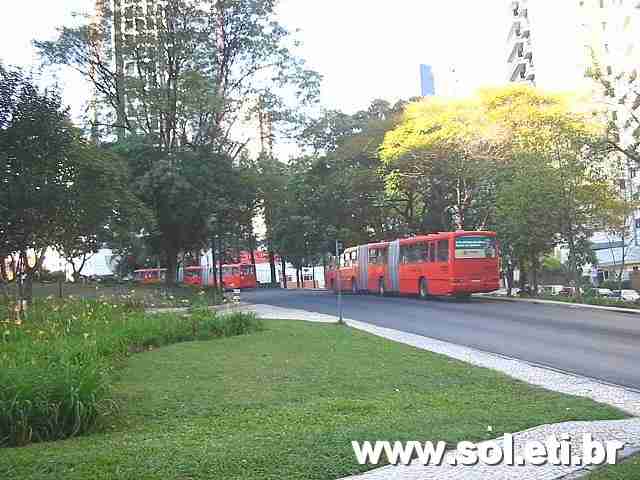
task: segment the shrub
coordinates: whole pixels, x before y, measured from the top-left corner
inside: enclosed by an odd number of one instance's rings
[[[20,446],[32,442],[63,439],[92,431],[98,427],[102,418],[113,414],[118,409],[111,397],[111,380],[114,367],[129,354],[177,342],[246,334],[262,329],[262,325],[253,314],[239,313],[220,315],[205,309],[195,311],[189,316],[145,314],[137,305],[117,304],[95,301],[60,301],[50,299],[36,302],[28,311],[22,325],[4,322],[0,330],[0,446]]]

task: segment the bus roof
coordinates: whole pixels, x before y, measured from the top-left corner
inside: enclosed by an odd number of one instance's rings
[[[447,232],[441,232],[430,234],[417,236],[400,240],[400,244],[402,245],[421,242],[428,241],[435,241],[443,239],[454,238],[465,236],[485,236],[495,237],[497,233],[489,231],[469,231],[457,230],[459,231]]]

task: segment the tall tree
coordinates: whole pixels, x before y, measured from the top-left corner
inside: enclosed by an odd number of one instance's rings
[[[101,156],[94,146],[85,142],[71,122],[58,94],[54,91],[40,92],[32,79],[15,70],[8,70],[0,65],[0,161],[3,166],[0,173],[0,182],[3,186],[0,207],[6,214],[0,224],[0,241],[3,255],[8,253],[12,256],[22,297],[30,300],[33,277],[40,268],[47,248],[56,245],[72,250],[79,244],[84,252],[97,248],[94,240],[100,228],[109,225],[113,228],[122,220],[130,198],[117,165]]]
[[[140,159],[141,149],[129,153],[134,157],[132,173],[140,183],[140,194],[156,217],[155,229],[148,237],[163,253],[170,271],[166,281],[173,282],[178,253],[202,246],[213,235],[205,226],[220,226],[222,221],[210,222],[213,214],[219,219],[230,213],[219,207],[236,205],[242,201],[243,188],[229,188],[239,182],[230,180],[229,172],[238,172],[237,165],[248,139],[236,131],[237,124],[260,108],[268,108],[272,124],[291,119],[295,110],[291,104],[303,105],[315,101],[320,76],[306,68],[303,61],[290,51],[291,34],[275,20],[275,0],[169,0],[163,3],[133,0],[122,5],[122,23],[116,18],[118,12],[105,9],[101,22],[89,23],[83,27],[62,29],[56,41],[35,43],[46,63],[72,66],[90,80],[104,101],[108,119],[124,105],[126,112],[124,126],[136,143],[140,138],[145,146],[144,161]],[[119,65],[113,58],[124,60],[124,100],[120,94]],[[113,28],[123,26],[125,30],[121,44],[111,42]],[[187,212],[181,212],[182,207],[198,207]]]

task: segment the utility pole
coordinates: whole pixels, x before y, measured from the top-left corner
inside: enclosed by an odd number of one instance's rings
[[[339,320],[339,324],[343,324],[344,322],[343,318],[342,297],[341,283],[340,274],[340,258],[341,242],[337,239],[335,243],[336,259],[336,275],[337,289],[338,291],[337,296],[337,300]]]

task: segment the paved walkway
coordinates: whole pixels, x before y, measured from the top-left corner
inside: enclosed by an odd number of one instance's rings
[[[538,304],[543,304],[561,306],[569,308],[582,309],[589,309],[640,315],[640,309],[629,308],[621,304],[621,306],[615,306],[593,305],[585,303],[576,303],[553,300],[534,298],[527,298],[509,297],[500,295],[486,294],[476,294],[474,297],[506,302],[520,302]]]
[[[627,412],[635,417],[640,417],[640,392],[606,384],[590,379],[531,365],[525,362],[426,337],[347,319],[346,323],[351,327],[418,348],[445,355],[478,366],[500,371],[514,378],[558,392],[590,398],[598,402],[608,404]],[[446,461],[442,466],[424,466],[415,464],[408,466],[390,466],[376,469],[362,475],[349,477],[350,480],[400,480],[459,479],[463,480],[508,479],[523,479],[548,480],[578,478],[589,473],[589,469],[579,466],[555,466],[551,465],[537,466],[528,465],[514,467],[477,465],[472,467],[452,466]],[[526,441],[535,439],[543,441],[551,435],[568,434],[572,439],[572,452],[579,446],[583,433],[592,433],[594,440],[619,440],[626,444],[622,457],[640,452],[640,418],[632,418],[627,420],[591,422],[571,422],[539,426],[523,432],[514,433],[516,449]],[[304,311],[264,305],[241,305],[239,309],[255,312],[259,317],[269,319],[285,319],[324,322],[337,322],[337,317]],[[455,450],[448,455],[457,455]],[[502,439],[495,439],[499,444]]]

